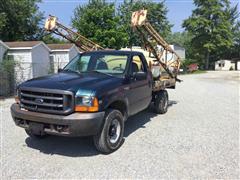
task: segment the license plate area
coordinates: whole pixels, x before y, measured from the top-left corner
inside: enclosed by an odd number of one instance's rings
[[[36,135],[41,135],[45,134],[44,131],[44,124],[32,122],[29,123],[29,128],[32,133]]]

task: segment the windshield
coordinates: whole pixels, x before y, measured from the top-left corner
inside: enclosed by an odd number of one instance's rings
[[[104,54],[96,53],[94,54],[78,55],[62,70],[67,71],[72,71],[80,73],[89,72],[98,72],[113,75],[120,75],[124,73],[126,68],[128,56],[126,55],[120,55]]]

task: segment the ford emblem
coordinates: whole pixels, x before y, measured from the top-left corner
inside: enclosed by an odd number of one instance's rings
[[[35,99],[35,102],[38,104],[43,104],[44,102],[44,100],[40,98],[36,98],[38,99]]]

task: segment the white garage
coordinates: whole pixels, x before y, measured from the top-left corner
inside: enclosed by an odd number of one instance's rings
[[[215,70],[219,71],[223,71],[236,70],[240,70],[240,59],[236,58],[235,59],[227,60],[220,60],[215,62]]]
[[[58,72],[56,71],[60,68],[63,68],[68,62],[76,56],[79,52],[78,48],[73,44],[47,44],[47,46],[51,49],[50,60],[51,65],[54,72]]]
[[[15,76],[16,84],[18,84],[27,80],[38,77],[43,76],[48,74],[50,70],[50,62],[49,58],[50,50],[43,42],[39,41],[23,41],[21,42],[4,42],[7,46],[9,48],[8,53],[8,58],[13,58],[14,60],[17,64],[15,68]]]

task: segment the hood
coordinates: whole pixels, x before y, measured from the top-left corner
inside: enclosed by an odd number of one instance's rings
[[[20,87],[28,87],[41,88],[52,89],[67,90],[71,91],[75,93],[80,89],[84,89],[94,91],[101,88],[118,83],[122,79],[115,77],[106,75],[98,73],[82,73],[82,74],[66,72],[62,72],[60,73],[46,76],[29,80],[21,84]]]

